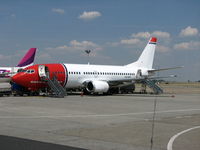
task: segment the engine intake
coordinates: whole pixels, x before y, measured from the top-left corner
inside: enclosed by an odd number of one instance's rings
[[[89,82],[88,82],[86,86],[86,90],[89,92],[100,93],[107,92],[109,88],[109,86],[107,82],[103,81],[91,81]]]

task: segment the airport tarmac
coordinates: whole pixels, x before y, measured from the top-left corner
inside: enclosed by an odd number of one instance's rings
[[[63,98],[35,97],[0,97],[0,135],[26,139],[50,143],[65,146],[63,145],[86,149],[99,150],[145,150],[150,149],[152,132],[152,122],[154,105],[154,101],[157,101],[156,108],[153,144],[153,150],[189,150],[200,150],[200,94],[176,94],[173,96],[169,94],[157,96],[153,95],[130,95],[104,96],[90,96],[70,95]]]

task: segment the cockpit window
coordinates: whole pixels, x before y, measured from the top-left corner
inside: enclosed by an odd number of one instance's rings
[[[21,72],[26,72],[27,70],[22,69],[18,69],[17,73],[18,71],[18,73]]]
[[[33,70],[26,70],[26,72],[30,74],[36,72]]]

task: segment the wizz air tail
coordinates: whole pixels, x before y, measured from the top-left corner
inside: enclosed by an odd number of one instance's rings
[[[157,39],[156,37],[152,37],[149,41],[145,48],[144,49],[138,60],[136,62],[126,65],[128,67],[136,67],[141,68],[152,69],[154,59],[154,55],[156,46]]]
[[[19,62],[17,66],[15,67],[0,67],[0,85],[3,82],[10,82],[11,76],[15,75],[17,73],[18,69],[27,67],[33,65],[34,60],[36,52],[36,48],[30,48],[29,50]]]
[[[36,52],[36,48],[30,48],[29,50],[19,62],[17,66],[18,67],[26,67],[32,65],[33,65],[34,60]]]

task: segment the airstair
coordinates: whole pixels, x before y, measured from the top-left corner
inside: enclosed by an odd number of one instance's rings
[[[153,81],[147,78],[145,78],[142,76],[142,72],[140,68],[137,72],[136,77],[142,84],[141,92],[144,93],[146,93],[146,86],[147,86],[153,90],[155,94],[162,94],[163,92],[163,90]]]
[[[155,94],[162,94],[163,92],[163,90],[153,81],[149,79],[144,79],[143,82],[143,84],[147,85],[147,86],[153,90]]]
[[[45,81],[47,83],[51,90],[50,89],[51,96],[55,97],[62,98],[65,96],[66,96],[66,92],[62,85],[60,84],[55,75],[54,74],[52,79],[50,79],[49,74],[48,67],[43,65],[39,65],[38,71],[39,69],[39,75],[42,81]]]

